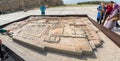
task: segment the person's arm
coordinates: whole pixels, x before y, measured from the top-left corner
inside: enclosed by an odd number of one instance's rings
[[[0,44],[2,44],[1,38],[0,40]]]
[[[47,7],[45,5],[45,11]]]
[[[0,33],[4,33],[8,31],[4,29],[0,29]]]
[[[110,15],[108,19],[108,20],[114,17],[118,14],[118,9],[117,9],[113,11]]]
[[[10,30],[0,29],[0,33],[10,32]]]
[[[107,5],[105,8],[105,16],[107,12]]]
[[[43,6],[44,10],[46,10],[46,6]]]
[[[104,9],[105,11],[105,13],[107,9],[106,5]]]
[[[101,6],[100,6],[96,9],[99,11],[101,11]]]
[[[40,10],[42,10],[42,6],[40,6]]]

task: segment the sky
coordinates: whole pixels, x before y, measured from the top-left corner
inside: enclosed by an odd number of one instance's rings
[[[97,1],[95,0],[63,0],[65,4],[75,4],[79,2],[92,1]],[[119,4],[120,4],[120,0],[112,0],[115,2]],[[113,1],[111,0],[96,0],[99,1]]]

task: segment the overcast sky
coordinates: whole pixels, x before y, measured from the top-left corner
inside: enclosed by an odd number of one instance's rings
[[[95,0],[63,0],[65,4],[74,4],[79,2],[90,1],[97,1]],[[120,0],[112,0],[118,3],[119,4],[120,4]],[[100,1],[112,1],[110,0],[97,0]]]

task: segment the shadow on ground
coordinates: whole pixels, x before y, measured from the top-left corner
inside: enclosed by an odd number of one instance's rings
[[[48,50],[44,51],[41,51],[37,49],[34,49],[30,47],[20,43],[16,42],[17,43],[31,50],[36,52],[41,55],[41,54],[45,56],[49,55],[47,54],[51,54],[56,55],[53,57],[57,57],[55,56],[57,55],[70,58],[74,58],[82,60],[87,60],[87,58],[97,59],[97,58],[94,52],[96,51],[97,53],[97,50],[94,50],[93,54],[89,55],[80,55],[82,56],[75,55],[65,54],[60,52]],[[101,48],[103,48],[102,46]]]

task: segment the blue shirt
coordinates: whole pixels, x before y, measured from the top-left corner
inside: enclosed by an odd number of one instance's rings
[[[101,11],[103,8],[101,5],[97,8],[98,11],[97,18],[100,18],[104,16],[104,15],[103,13],[101,17]],[[105,9],[106,11],[106,7],[104,7],[104,11]]]
[[[46,6],[42,5],[40,8],[41,11],[45,11],[46,10]]]

